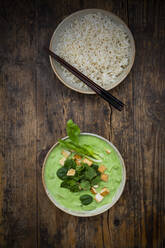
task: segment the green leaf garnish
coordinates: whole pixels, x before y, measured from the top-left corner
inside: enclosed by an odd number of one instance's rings
[[[72,155],[71,154],[70,158],[66,159],[62,168],[58,169],[57,174],[57,175],[62,181],[60,185],[62,188],[66,188],[72,192],[77,192],[82,190],[87,191],[85,190],[90,190],[91,187],[98,184],[101,180],[101,174],[98,170],[98,165],[93,163],[90,167],[88,164],[83,163],[79,166],[78,167],[75,161],[72,157]],[[86,158],[87,158],[95,163],[101,162],[102,160],[102,154],[97,152],[94,147],[86,144],[79,144],[80,128],[71,120],[70,119],[67,123],[67,127],[66,127],[68,138],[64,140],[59,140],[60,145],[66,149],[67,150],[73,151],[77,154],[81,155],[81,157]],[[87,205],[91,203],[93,201],[93,197],[90,195],[81,195],[80,200],[83,205]],[[75,172],[73,176],[67,176],[68,169],[69,170],[74,168]]]
[[[68,168],[63,166],[63,167],[58,169],[57,171],[57,175],[61,180],[65,180],[67,177]]]
[[[64,188],[66,188],[70,190],[72,192],[76,192],[80,191],[79,186],[79,185],[75,180],[71,179],[66,179],[66,180],[62,182],[60,186]]]
[[[66,161],[65,159],[64,166],[65,167],[69,169],[73,168],[74,170],[76,168],[76,164],[74,160],[72,159],[67,159]]]
[[[89,190],[91,186],[89,181],[87,180],[81,180],[80,185],[80,187],[84,190]]]
[[[80,129],[79,128],[72,120],[69,120],[67,123],[67,127],[66,127],[69,138],[65,140],[59,140],[59,143],[65,148],[69,150],[73,150],[77,153],[83,156],[87,156],[92,159],[92,158],[96,160],[101,160],[101,155],[96,152],[92,146],[86,144],[80,145],[79,142]]]
[[[99,184],[99,183],[101,180],[101,176],[100,175],[96,176],[96,177],[92,179],[91,183],[91,187],[92,186]]]
[[[89,205],[93,200],[92,196],[85,194],[87,195],[84,195],[80,196],[80,200],[83,205]]]
[[[96,171],[92,168],[88,166],[88,168],[86,168],[85,174],[85,178],[89,180],[92,180],[96,175],[97,177],[97,175]]]
[[[80,133],[80,129],[72,120],[68,120],[66,129],[67,133],[68,137],[69,135],[70,140],[74,141],[72,142],[78,143]]]
[[[91,166],[94,170],[95,168],[96,173],[98,170],[99,166],[97,164],[93,164]]]

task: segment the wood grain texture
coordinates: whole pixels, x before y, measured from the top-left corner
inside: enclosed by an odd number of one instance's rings
[[[0,2],[0,27],[1,31],[0,42],[0,195],[0,248],[65,248],[165,248],[165,242],[165,120],[165,72],[164,68],[165,60],[164,48],[165,40],[165,1],[109,0],[65,0],[55,1],[51,0],[15,1],[6,0]],[[134,35],[136,46],[136,57],[134,66],[127,78],[116,88],[110,92],[127,104],[125,109],[120,113],[112,108],[105,102],[97,96],[80,94],[70,90],[60,83],[52,71],[48,57],[43,50],[44,45],[48,46],[53,31],[63,18],[72,13],[83,8],[101,8],[111,11],[119,16],[127,23]],[[73,119],[80,127],[82,131],[97,133],[112,141],[120,151],[125,161],[127,173],[127,182],[123,195],[115,206],[110,210],[101,215],[90,218],[77,218],[64,213],[55,207],[48,199],[44,191],[41,180],[41,170],[44,157],[51,146],[61,137],[66,136],[65,125],[69,118]]]

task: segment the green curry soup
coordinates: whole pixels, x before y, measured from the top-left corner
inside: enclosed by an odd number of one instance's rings
[[[105,173],[109,175],[108,182],[100,181],[99,186],[96,190],[98,193],[105,187],[109,189],[109,194],[105,196],[101,202],[96,202],[94,199],[95,195],[89,190],[84,190],[77,192],[72,192],[66,188],[59,187],[62,181],[56,174],[57,170],[62,167],[58,161],[64,156],[60,153],[63,149],[61,145],[57,145],[50,153],[45,163],[44,176],[45,185],[47,189],[50,194],[58,203],[64,207],[69,209],[75,211],[93,210],[111,202],[116,192],[119,187],[122,180],[122,171],[123,171],[121,162],[119,157],[116,151],[105,141],[94,136],[86,135],[80,135],[79,140],[79,144],[88,144],[92,146],[103,155],[102,162],[100,163],[94,163],[99,165],[103,164],[106,168]],[[93,197],[93,201],[88,205],[82,205],[79,197],[85,194],[91,195]],[[106,149],[111,150],[110,154],[106,153]]]

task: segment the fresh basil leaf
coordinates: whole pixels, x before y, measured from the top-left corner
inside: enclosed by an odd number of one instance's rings
[[[86,180],[81,180],[80,185],[83,190],[89,190],[90,188],[90,182]]]
[[[66,130],[67,130],[67,134],[72,141],[76,143],[78,143],[79,139],[80,129],[72,120],[68,120]]]
[[[96,176],[96,177],[92,179],[91,184],[93,186],[98,184],[101,180],[101,176],[100,175]]]
[[[73,168],[74,170],[76,168],[76,164],[74,160],[72,159],[67,159],[66,161],[65,159],[64,166],[65,167],[67,167],[69,169]]]
[[[80,196],[80,200],[83,205],[89,205],[93,200],[92,196],[85,194],[87,195],[84,195]]]
[[[63,166],[63,167],[58,169],[56,175],[57,173],[57,175],[61,180],[65,180],[67,177],[68,168]]]
[[[97,174],[95,170],[91,167],[88,166],[85,171],[85,175],[84,173],[86,179],[91,180],[95,177],[97,176]]]

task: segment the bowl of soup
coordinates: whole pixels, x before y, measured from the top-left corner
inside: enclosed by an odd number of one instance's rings
[[[100,214],[111,208],[119,199],[124,189],[126,178],[126,171],[123,159],[116,147],[108,140],[96,134],[88,133],[79,133],[79,146],[86,147],[92,147],[96,150],[102,159],[94,159],[86,155],[81,155],[73,149],[67,150],[58,142],[54,144],[47,154],[44,161],[42,171],[42,179],[45,191],[48,197],[56,207],[67,213],[76,216],[87,217]],[[69,136],[67,136],[60,140],[67,142]]]

